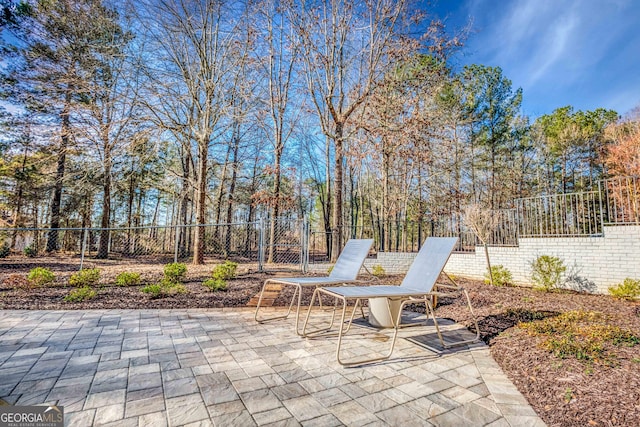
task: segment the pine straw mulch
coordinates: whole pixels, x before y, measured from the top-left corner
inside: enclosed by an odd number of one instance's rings
[[[640,303],[617,300],[605,295],[588,295],[568,291],[547,293],[521,287],[492,287],[476,281],[459,279],[459,283],[469,291],[484,341],[488,343],[494,358],[546,423],[551,426],[640,426],[640,345],[610,348],[614,355],[601,360],[579,361],[572,357],[560,358],[541,347],[542,338],[530,335],[518,326],[519,322],[541,321],[535,319],[550,318],[572,310],[603,312],[607,324],[623,328],[640,337]],[[50,287],[34,289],[22,286],[18,275],[7,278],[0,284],[0,309],[131,309],[233,307],[245,306],[259,291],[263,281],[275,274],[241,272],[237,279],[229,280],[227,291],[211,292],[200,284],[206,273],[201,272],[188,276],[186,286],[189,293],[158,299],[152,299],[140,291],[141,286],[123,287],[109,285],[100,287],[94,299],[78,303],[67,303],[62,299],[71,289],[64,284],[65,279]],[[439,317],[450,318],[471,328],[472,322],[463,300],[459,298],[442,298],[436,311]],[[286,305],[291,295],[291,288],[285,288],[273,305]],[[400,277],[385,278],[383,283],[399,283]],[[154,275],[142,276],[146,282],[158,279]],[[303,299],[308,302],[310,293],[305,293]],[[114,283],[109,276],[102,281]]]

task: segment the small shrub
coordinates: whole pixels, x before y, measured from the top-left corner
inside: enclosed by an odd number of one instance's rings
[[[509,286],[513,284],[513,278],[511,273],[508,269],[501,265],[496,265],[491,267],[491,270],[493,278],[493,282],[495,286]],[[491,283],[489,272],[485,273],[485,283],[487,284]]]
[[[615,358],[613,347],[626,346],[634,346],[640,343],[640,339],[629,331],[608,324],[608,319],[602,313],[589,311],[569,311],[554,317],[550,317],[543,320],[530,323],[519,323],[519,327],[527,331],[531,336],[543,336],[542,346],[560,358],[574,357],[579,360],[589,361],[608,360]]]
[[[146,286],[142,288],[142,292],[145,293],[150,294],[151,298],[161,298],[170,295],[182,293],[186,293],[187,291],[186,287],[183,285],[172,281],[165,277],[160,283],[152,284]]]
[[[3,283],[5,287],[16,289],[20,289],[29,288],[33,286],[30,281],[22,275],[18,274],[12,274],[4,279]]]
[[[97,267],[92,269],[87,269],[81,270],[71,275],[69,279],[69,285],[79,287],[92,286],[97,284],[100,278],[100,271]]]
[[[69,294],[63,299],[67,302],[81,302],[93,298],[97,295],[96,291],[89,286],[82,286],[69,292]]]
[[[23,252],[25,256],[30,257],[36,257],[37,255],[37,250],[31,246],[28,246],[24,248]]]
[[[384,269],[381,265],[374,265],[372,268],[372,275],[379,278],[382,277],[383,277],[387,274],[386,273]]]
[[[121,272],[116,278],[116,284],[120,286],[134,286],[140,284],[141,278],[140,273],[134,272]]]
[[[162,286],[159,284],[150,284],[144,287],[140,290],[144,293],[150,294],[152,298],[158,298],[163,294],[162,290]]]
[[[182,284],[178,284],[173,286],[172,286],[170,290],[170,294],[183,294],[188,293],[188,291],[186,287]]]
[[[218,265],[213,269],[212,274],[212,278],[221,280],[225,281],[226,280],[232,279],[235,277],[238,264],[234,262],[229,261],[225,261],[225,263]]]
[[[183,263],[170,263],[165,265],[164,270],[164,275],[166,279],[175,284],[182,283],[187,271],[187,266]]]
[[[568,387],[565,390],[564,398],[565,402],[570,403],[573,398],[573,392],[572,388]]]
[[[625,278],[624,282],[612,287],[609,287],[608,290],[611,295],[617,298],[632,300],[640,298],[640,280],[636,280],[629,278]]]
[[[9,244],[5,243],[1,246],[0,247],[0,258],[5,258],[10,255],[10,248]]]
[[[218,265],[213,269],[212,273],[212,277],[204,281],[203,285],[207,287],[212,291],[227,290],[227,285],[226,281],[235,277],[238,264],[234,262],[229,261],[225,261],[225,263]]]
[[[558,287],[561,283],[561,276],[567,269],[563,262],[560,258],[546,255],[542,255],[531,263],[532,273],[531,278],[536,288],[546,291],[550,291]]]
[[[28,272],[27,279],[31,285],[37,287],[46,285],[55,282],[55,277],[54,273],[49,270],[45,268],[40,267],[36,267]]]
[[[334,267],[334,265],[332,265],[328,267],[327,272],[328,274],[332,274],[331,273]]]
[[[226,281],[221,279],[210,278],[204,281],[203,280],[203,285],[207,287],[212,291],[220,291],[225,290],[227,289],[227,285]]]

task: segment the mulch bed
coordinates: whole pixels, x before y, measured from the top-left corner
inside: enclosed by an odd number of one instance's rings
[[[551,426],[640,426],[640,344],[633,347],[616,347],[616,356],[605,361],[585,362],[571,357],[559,358],[541,347],[541,338],[529,335],[526,331],[518,327],[518,323],[556,315],[571,310],[598,311],[607,316],[609,324],[621,327],[640,337],[640,302],[629,302],[602,295],[589,295],[566,291],[547,293],[521,287],[494,287],[475,281],[460,279],[460,283],[468,290],[478,319],[483,340],[488,343],[494,358],[546,423]],[[0,309],[154,309],[228,307],[246,306],[250,299],[258,293],[264,280],[275,275],[262,273],[243,274],[235,279],[230,280],[226,291],[213,292],[201,285],[202,277],[190,276],[186,285],[189,293],[154,299],[141,292],[141,286],[123,287],[109,285],[98,288],[98,294],[93,300],[77,303],[64,302],[64,297],[71,289],[63,284],[42,288],[32,289],[16,286],[17,280],[5,280],[0,285]],[[471,328],[472,322],[462,298],[442,298],[436,311],[439,317],[450,318]],[[293,289],[285,288],[273,305],[287,305]],[[384,283],[398,283],[402,278],[393,277],[384,279]],[[303,301],[309,301],[310,293],[305,291]]]

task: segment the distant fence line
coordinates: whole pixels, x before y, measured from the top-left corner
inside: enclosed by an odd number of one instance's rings
[[[108,236],[106,255],[111,258],[128,258],[143,257],[177,261],[190,259],[193,255],[193,246],[196,227],[205,227],[205,256],[256,263],[261,271],[265,265],[286,264],[297,265],[305,272],[308,263],[327,262],[331,257],[333,233],[311,228],[305,219],[276,219],[224,224],[117,227],[107,229],[95,228],[58,228],[58,250],[67,254],[80,256],[81,262],[86,257],[97,257],[103,236]],[[599,181],[597,190],[564,194],[547,195],[517,199],[514,208],[494,212],[499,218],[499,224],[493,231],[489,244],[493,246],[517,246],[519,237],[601,236],[605,225],[640,225],[640,180],[636,177],[623,177]],[[461,213],[418,222],[405,220],[376,222],[372,225],[342,228],[343,240],[350,238],[373,238],[375,252],[417,252],[423,240],[430,236],[459,236],[458,251],[473,251],[480,242],[465,224]],[[45,253],[47,235],[51,230],[47,228],[0,228],[0,257],[13,253],[27,256]],[[271,224],[275,234],[271,240]]]
[[[55,252],[80,257],[80,266],[86,257],[98,257],[102,245],[101,238],[107,235],[105,257],[113,259],[126,258],[135,258],[167,262],[187,261],[193,258],[196,227],[204,227],[204,257],[254,263],[258,264],[258,269],[262,271],[266,262],[299,265],[304,269],[307,261],[305,230],[308,228],[303,220],[276,220],[274,226],[275,235],[272,243],[267,237],[270,235],[271,222],[261,221],[221,224],[153,226],[99,228],[58,228],[58,246]],[[14,254],[28,257],[42,255],[46,255],[47,238],[50,228],[0,228],[0,256]]]

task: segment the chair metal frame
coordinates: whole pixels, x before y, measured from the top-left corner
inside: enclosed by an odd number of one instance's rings
[[[286,277],[266,279],[262,287],[256,308],[254,318],[257,322],[262,323],[269,321],[288,318],[292,311],[297,296],[297,302],[295,328],[296,334],[302,335],[300,328],[300,320],[301,298],[303,288],[312,287],[319,289],[321,286],[332,285],[336,286],[356,282],[357,276],[373,243],[373,239],[350,239],[346,244],[336,262],[329,276],[325,277]],[[265,290],[268,284],[274,283],[295,287],[294,292],[288,307],[287,312],[283,315],[268,317],[260,317],[259,313]],[[319,305],[322,306],[322,302],[319,298]]]
[[[316,288],[312,297],[302,330],[302,335],[306,337],[314,337],[328,332],[333,327],[338,300],[342,302],[342,313],[339,325],[336,357],[339,364],[349,367],[390,359],[397,339],[399,329],[406,327],[423,325],[423,323],[402,324],[402,311],[405,305],[413,303],[424,303],[426,318],[424,324],[432,317],[438,337],[443,347],[447,348],[474,343],[480,341],[480,333],[478,323],[467,291],[456,283],[451,277],[442,271],[446,263],[446,259],[437,274],[430,288],[435,290],[428,290],[405,286],[374,286],[354,287],[350,286],[338,288],[334,287]],[[379,357],[354,360],[345,360],[341,355],[342,341],[343,337],[351,328],[355,313],[362,299],[375,298],[386,297],[388,314],[393,323],[393,333],[388,351]],[[476,331],[476,336],[472,339],[446,343],[439,327],[431,298],[454,295],[460,292],[463,293],[472,316]],[[336,302],[330,325],[325,328],[320,328],[307,332],[310,316],[316,297],[320,299],[322,294],[335,298]],[[443,272],[452,284],[436,284],[437,279]],[[392,313],[391,305],[393,300],[402,300],[397,313]],[[352,312],[347,321],[347,306],[349,300],[355,300]]]

